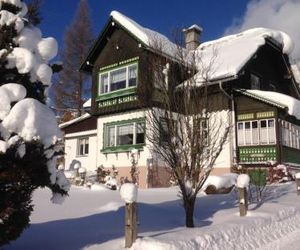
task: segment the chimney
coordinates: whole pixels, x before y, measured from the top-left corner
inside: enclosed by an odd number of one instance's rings
[[[183,29],[183,31],[185,38],[185,46],[187,50],[195,50],[200,44],[200,37],[203,30],[202,28],[195,24],[190,27],[186,29]]]

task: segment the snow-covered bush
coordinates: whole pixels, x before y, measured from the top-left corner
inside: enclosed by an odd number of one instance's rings
[[[112,190],[116,190],[117,188],[118,187],[116,178],[110,176],[106,176],[105,179],[105,186],[108,188]]]
[[[108,169],[106,169],[102,166],[104,165],[100,165],[96,170],[97,177],[97,181],[100,183],[105,183],[105,179],[107,175],[108,177],[110,174],[110,170]]]
[[[21,0],[0,0],[0,32],[1,36],[0,51],[0,180],[0,246],[6,244],[10,241],[16,239],[28,225],[31,212],[33,208],[31,201],[32,192],[39,187],[49,187],[53,193],[52,201],[56,203],[62,201],[69,189],[69,184],[62,171],[57,169],[57,161],[62,154],[62,150],[58,143],[61,136],[54,113],[45,105],[47,89],[51,86],[52,70],[48,63],[57,53],[57,44],[54,38],[43,38],[40,30],[28,23],[26,16],[27,10],[26,4]]]
[[[228,173],[230,174],[226,174],[219,176],[210,175],[205,182],[202,188],[203,191],[207,194],[220,194],[229,193],[235,185],[237,180],[238,175],[234,173]]]

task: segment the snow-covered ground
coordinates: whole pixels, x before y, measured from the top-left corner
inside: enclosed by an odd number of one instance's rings
[[[247,217],[239,217],[238,206],[236,199],[237,195],[235,191],[225,195],[199,195],[195,212],[196,222],[197,227],[193,229],[184,228],[184,213],[178,197],[176,188],[139,190],[138,197],[139,206],[138,211],[139,222],[138,239],[132,249],[152,250],[185,249],[259,249],[263,250],[270,249],[278,249],[291,250],[300,249],[300,197],[297,197],[295,183],[269,186],[266,192],[267,196],[263,204],[251,204]],[[37,190],[34,195],[33,200],[36,205],[31,220],[32,225],[24,232],[20,238],[4,249],[12,250],[16,249],[29,250],[36,249],[62,249],[67,250],[90,249],[123,249],[124,243],[124,203],[121,199],[119,192],[99,188],[92,190],[79,187],[71,187],[70,196],[63,205],[52,204],[48,198],[52,195],[46,190]]]

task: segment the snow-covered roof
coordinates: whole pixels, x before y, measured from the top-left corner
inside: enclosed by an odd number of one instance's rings
[[[223,37],[219,39],[203,43],[199,45],[195,52],[196,63],[199,71],[192,80],[197,84],[201,85],[205,81],[215,81],[226,78],[229,78],[237,75],[246,64],[255,54],[261,46],[265,45],[266,41],[266,38],[270,38],[276,43],[282,46],[283,53],[290,54],[294,47],[291,38],[286,33],[279,31],[263,28],[253,28],[237,34]]]
[[[162,50],[160,51],[172,57],[176,56],[177,52],[178,54],[178,49],[177,45],[172,42],[165,36],[157,32],[142,26],[126,16],[117,11],[112,11],[110,15],[113,19],[115,21],[123,27],[133,35],[145,45],[152,48]]]
[[[235,90],[247,96],[249,96],[262,101],[270,104],[284,109],[285,107],[287,110],[289,115],[294,116],[298,119],[300,119],[300,100],[294,98],[290,96],[280,93],[271,91],[253,90]]]
[[[59,126],[60,129],[64,128],[72,124],[82,121],[91,117],[91,115],[87,113],[77,118],[71,120],[64,123],[61,123]]]
[[[90,98],[83,104],[83,108],[90,108],[91,106],[91,98]]]

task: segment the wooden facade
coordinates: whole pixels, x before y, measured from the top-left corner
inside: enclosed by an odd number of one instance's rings
[[[146,142],[142,145],[128,145],[128,147],[119,147],[115,145],[108,150],[104,150],[107,145],[107,124],[122,123],[125,121],[145,118],[143,112],[150,105],[161,107],[163,101],[160,95],[159,89],[155,88],[153,67],[151,68],[153,61],[162,66],[170,63],[169,78],[170,86],[169,90],[172,94],[176,87],[191,76],[188,69],[179,62],[176,58],[148,46],[111,16],[107,23],[81,67],[82,70],[92,75],[92,100],[91,113],[97,123],[98,149],[97,147],[98,160],[97,164],[117,164],[124,169],[129,167],[129,163],[124,164],[125,161],[130,163],[128,151],[132,148],[137,148],[141,154],[141,166],[146,168],[145,176],[149,176],[148,163],[153,161],[151,154],[147,148]],[[282,46],[270,38],[266,38],[265,44],[259,47],[256,52],[245,64],[234,77],[209,83],[208,90],[208,106],[209,112],[229,111],[232,115],[230,122],[233,127],[229,147],[224,155],[225,168],[229,168],[235,165],[255,166],[267,164],[267,162],[286,163],[293,165],[300,164],[300,158],[296,155],[300,154],[300,140],[299,147],[291,147],[282,142],[283,126],[300,125],[300,121],[288,114],[286,108],[271,102],[244,94],[242,90],[258,89],[264,91],[272,91],[282,93],[300,100],[300,90],[291,73],[289,59],[282,51]],[[262,127],[266,124],[274,129],[270,133],[275,139],[267,137],[267,143],[258,141],[245,141],[244,146],[239,139],[238,126],[248,126],[250,121],[255,131],[257,125]],[[126,87],[110,91],[100,89],[100,77],[112,78],[114,72],[123,69],[126,74]],[[130,77],[130,67],[134,66],[137,73],[135,85],[129,85]],[[74,132],[86,129],[84,123],[69,128]],[[180,91],[176,89],[178,94],[173,96],[180,102]],[[103,83],[108,80],[103,78]],[[231,152],[236,151],[236,156]],[[198,98],[197,94],[193,98]]]

